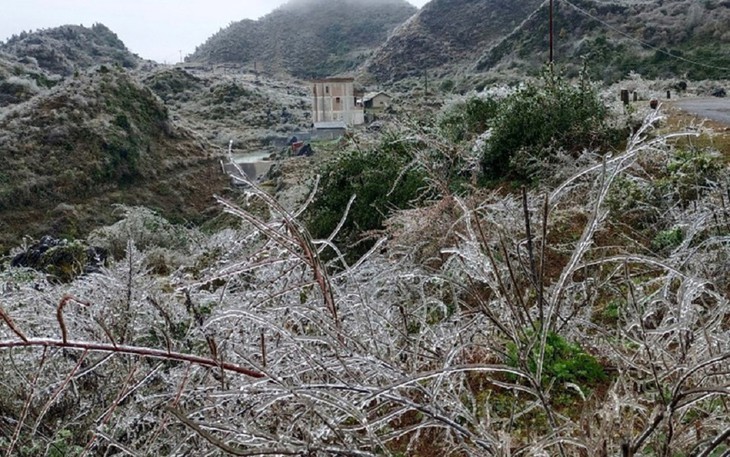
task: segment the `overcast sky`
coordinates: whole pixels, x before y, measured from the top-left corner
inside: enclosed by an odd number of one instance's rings
[[[282,4],[287,0],[14,0],[1,0],[6,5],[0,8],[0,41],[5,41],[15,33],[69,24],[90,26],[97,22],[103,23],[115,32],[131,51],[145,58],[170,63],[178,62],[181,56],[191,53],[210,36],[230,23],[246,18],[258,19]],[[423,6],[429,0],[406,0],[418,7]]]

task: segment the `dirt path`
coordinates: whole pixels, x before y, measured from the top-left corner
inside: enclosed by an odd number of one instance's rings
[[[722,98],[714,97],[712,98],[691,98],[678,100],[672,103],[676,107],[686,112],[701,118],[705,118],[730,126],[730,98]]]

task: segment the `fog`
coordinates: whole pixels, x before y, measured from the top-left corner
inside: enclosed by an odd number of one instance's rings
[[[162,63],[174,63],[193,51],[209,37],[232,22],[247,18],[258,19],[285,3],[285,0],[123,0],[24,0],[13,2],[12,8],[5,8],[0,15],[0,40],[4,41],[11,36],[20,32],[71,24],[90,26],[95,23],[102,23],[114,31],[130,50],[144,58],[155,60]],[[419,8],[429,0],[407,0]]]

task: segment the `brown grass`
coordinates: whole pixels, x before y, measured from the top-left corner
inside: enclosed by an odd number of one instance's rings
[[[722,155],[725,162],[730,162],[730,126],[722,123],[710,120],[706,120],[695,115],[683,111],[668,103],[665,107],[668,118],[665,128],[666,132],[674,132],[685,131],[691,129],[696,129],[700,124],[706,131],[698,137],[689,137],[677,139],[675,143],[679,146],[688,146],[702,149],[707,148],[716,148]]]

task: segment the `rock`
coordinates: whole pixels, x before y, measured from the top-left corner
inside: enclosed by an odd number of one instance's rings
[[[108,253],[104,248],[88,246],[80,241],[74,241],[60,240],[47,235],[38,242],[30,246],[24,251],[16,255],[11,261],[11,267],[27,267],[50,274],[54,280],[61,282],[69,282],[81,275],[97,272],[106,264]]]

